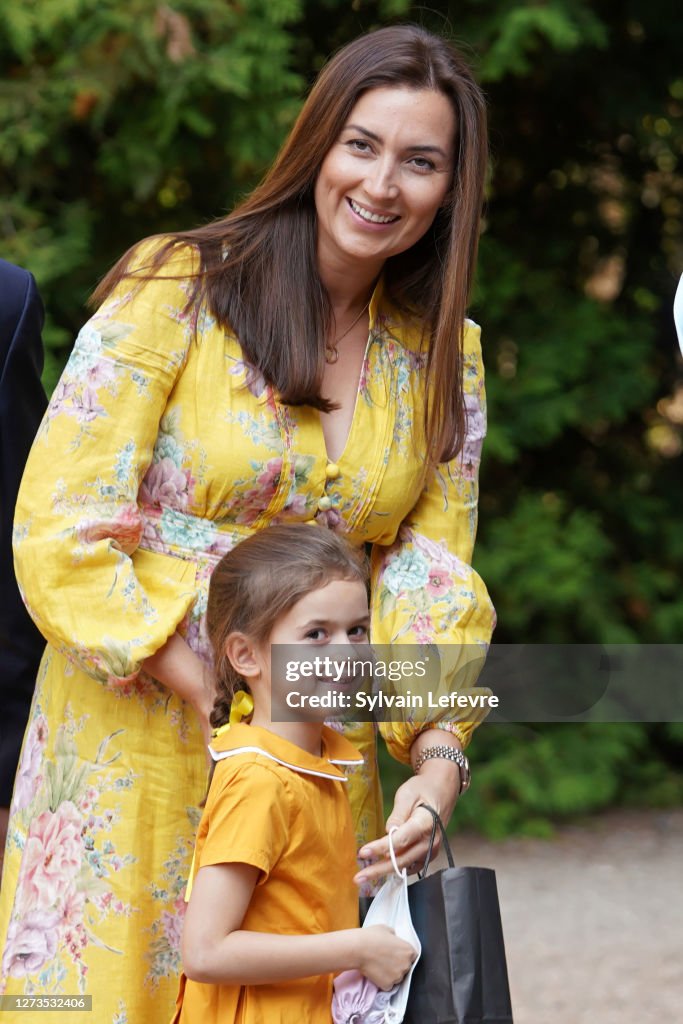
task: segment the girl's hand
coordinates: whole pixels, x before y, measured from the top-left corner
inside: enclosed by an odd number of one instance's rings
[[[360,952],[359,971],[381,990],[389,990],[401,981],[417,957],[417,953],[413,946],[398,937],[390,927],[383,925],[376,925],[358,929]]]

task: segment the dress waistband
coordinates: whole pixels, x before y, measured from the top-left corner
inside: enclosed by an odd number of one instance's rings
[[[143,523],[143,532],[139,547],[143,549],[193,561],[204,560],[214,564],[241,541],[255,533],[254,526],[223,520],[211,520],[175,509],[139,502],[138,507]],[[316,520],[299,520],[293,517],[290,522],[332,528]],[[363,547],[362,542],[355,542],[357,547]]]
[[[199,556],[215,562],[253,532],[252,528],[241,524],[218,522],[170,508],[140,503],[139,507],[143,520],[143,534],[139,545],[143,549],[196,561]]]

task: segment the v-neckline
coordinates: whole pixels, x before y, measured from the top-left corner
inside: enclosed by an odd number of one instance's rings
[[[369,326],[366,342],[357,383],[353,408],[348,430],[342,449],[336,458],[329,455],[323,425],[321,410],[316,410],[317,426],[319,433],[319,443],[327,464],[338,465],[345,459],[356,424],[358,411],[365,374],[365,370],[371,344],[374,334],[374,325],[371,319]]]
[[[365,370],[372,344],[376,337],[379,315],[378,311],[384,286],[382,273],[380,274],[372,294],[368,308],[368,334],[361,364],[356,390],[354,405],[347,435],[342,448],[338,457],[333,459],[329,454],[323,428],[323,423],[320,410],[314,410],[318,435],[318,445],[326,464],[338,465],[345,461],[350,448],[353,435],[357,428],[357,423],[361,394],[365,377]]]

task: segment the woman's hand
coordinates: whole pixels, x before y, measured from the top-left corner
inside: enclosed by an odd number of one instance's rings
[[[460,793],[461,780],[459,766],[453,762],[442,758],[434,758],[424,762],[417,774],[401,785],[396,792],[393,809],[386,823],[387,833],[391,827],[398,826],[391,839],[400,869],[406,867],[410,874],[423,868],[434,820],[431,813],[418,805],[426,802],[438,812],[444,824],[447,825]],[[361,858],[372,862],[353,877],[357,885],[378,879],[393,870],[389,854],[388,835],[363,846],[359,852]],[[411,758],[414,763],[424,749],[439,744],[461,749],[459,742],[452,734],[431,729],[418,734],[411,748]],[[433,848],[433,858],[438,853],[441,833],[437,831]]]
[[[389,990],[399,984],[416,958],[417,953],[413,946],[398,937],[390,927],[383,925],[377,925],[359,929],[358,934],[360,961],[359,971],[381,990]]]

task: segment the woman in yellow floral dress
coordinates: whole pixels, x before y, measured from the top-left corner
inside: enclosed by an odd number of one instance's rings
[[[204,743],[212,698],[204,614],[211,567],[241,538],[277,522],[316,522],[372,549],[372,639],[441,644],[444,679],[452,678],[461,644],[487,649],[494,617],[484,585],[469,566],[476,528],[477,472],[486,419],[478,327],[464,318],[477,244],[486,154],[484,105],[467,68],[448,43],[406,25],[372,33],[347,46],[323,70],[269,176],[232,215],[196,231],[146,242],[124,257],[98,290],[103,304],[82,331],[52,399],[29,460],[17,509],[15,540],[18,576],[29,609],[47,640],[13,797],[0,910],[3,993],[91,995],[97,1024],[141,1024],[170,1018],[176,989],[184,888],[206,775]],[[415,807],[424,798],[449,817],[460,788],[458,765],[435,755],[398,791],[392,816],[404,864],[423,854],[430,816]],[[347,730],[365,756],[365,767],[351,778],[350,795],[363,862],[361,882],[371,883],[384,868],[385,845],[372,724]],[[474,726],[442,711],[440,720],[380,725],[392,755],[408,764],[434,743],[459,749]],[[83,1019],[64,1009],[55,1021]]]

